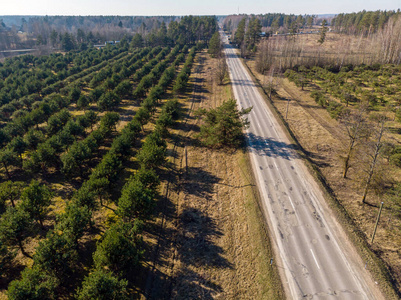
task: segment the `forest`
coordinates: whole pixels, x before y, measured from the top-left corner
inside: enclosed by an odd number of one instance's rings
[[[289,29],[297,29],[308,28],[321,22],[320,18],[314,15],[298,15],[278,13],[267,13],[269,14],[257,15],[252,15],[252,19],[253,18],[259,19],[262,31],[268,32],[271,34],[278,32],[282,33],[291,31]],[[232,33],[236,30],[240,22],[247,15],[228,15],[224,20],[224,30]]]
[[[216,23],[215,17],[199,17],[185,16],[181,17],[167,16],[152,17],[108,16],[32,16],[28,18],[20,17],[0,16],[0,50],[35,48],[41,53],[48,54],[57,50],[69,51],[74,50],[83,50],[95,44],[103,44],[107,41],[119,41],[132,36],[137,33],[142,37],[147,37],[143,42],[149,46],[154,46],[160,44],[191,43],[196,39],[201,40],[204,35],[210,35],[214,30]],[[169,41],[158,41],[160,34]]]
[[[71,35],[74,46],[68,53],[42,56],[25,55],[8,59],[0,65],[1,83],[0,174],[0,289],[7,292],[8,299],[50,299],[67,298],[90,299],[127,299],[138,288],[137,282],[143,269],[142,262],[145,245],[142,235],[159,197],[159,179],[167,163],[166,140],[169,130],[180,116],[180,106],[175,97],[185,92],[196,53],[206,45],[217,28],[216,19],[212,17],[184,17],[167,25],[162,22],[158,28],[143,35],[139,33],[124,38],[116,45],[108,45],[102,49],[78,47],[76,37]],[[49,24],[58,19],[49,18]]]
[[[368,35],[384,28],[385,24],[391,19],[397,18],[401,13],[399,8],[397,11],[362,11],[357,13],[339,14],[334,17],[331,24],[336,32],[342,32],[350,34],[354,34],[363,33]]]

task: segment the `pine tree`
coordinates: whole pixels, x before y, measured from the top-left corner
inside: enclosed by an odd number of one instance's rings
[[[203,117],[204,124],[201,127],[199,136],[206,145],[218,147],[229,146],[238,146],[241,142],[242,131],[243,127],[249,125],[248,119],[242,119],[242,117],[250,112],[252,108],[245,109],[238,111],[235,100],[231,99],[226,101],[220,106],[215,109],[205,110],[204,109],[197,112],[198,116]]]
[[[51,204],[51,200],[53,196],[52,192],[44,185],[41,185],[37,180],[32,180],[29,186],[23,190],[21,197],[22,201],[21,205],[25,211],[29,213],[32,218],[38,220],[41,226],[43,227],[43,221],[47,213],[49,205]]]
[[[55,290],[59,284],[58,280],[53,277],[49,275],[38,267],[34,266],[33,268],[27,268],[23,271],[21,275],[22,279],[12,281],[9,286],[7,292],[8,299],[13,300],[31,299],[34,300],[49,300],[56,299]]]
[[[140,235],[141,231],[141,222],[135,222],[134,226],[130,223],[119,222],[119,223],[112,225],[108,231],[103,236],[102,240],[98,243],[96,251],[93,256],[93,260],[97,269],[106,268],[117,273],[124,274],[133,268],[138,265],[139,261],[143,254],[142,245],[142,239]]]
[[[23,254],[28,257],[31,256],[25,252],[23,245],[23,241],[30,232],[32,227],[31,220],[29,213],[20,208],[8,207],[5,213],[3,213],[0,219],[0,240],[8,246],[13,247],[18,246]]]
[[[244,41],[245,37],[245,32],[246,18],[244,17],[239,23],[236,31],[234,35],[234,41],[237,45],[241,46]]]
[[[222,46],[221,44],[219,32],[216,31],[213,35],[209,42],[209,54],[213,57],[219,57],[221,54]]]
[[[87,276],[85,278],[82,285],[82,288],[78,290],[77,297],[78,300],[90,300],[94,299],[105,300],[111,299],[122,300],[129,300],[127,289],[128,282],[124,279],[120,280],[114,275],[110,272],[105,270],[100,269],[96,269]]]
[[[327,30],[328,30],[327,26],[327,22],[325,19],[322,21],[322,25],[320,31],[320,37],[318,41],[318,43],[322,45],[325,41]]]

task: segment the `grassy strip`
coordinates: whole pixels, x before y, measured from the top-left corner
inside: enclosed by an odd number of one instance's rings
[[[344,207],[339,201],[324,176],[319,169],[308,156],[305,150],[299,142],[286,121],[274,104],[272,100],[265,101],[275,115],[287,129],[286,132],[290,139],[295,145],[295,149],[304,160],[313,177],[317,180],[324,193],[329,205],[338,221],[343,225],[345,232],[354,245],[358,253],[361,257],[369,266],[369,270],[374,276],[376,281],[387,299],[399,299],[401,296],[395,287],[395,280],[385,262],[379,257],[375,253],[367,241],[367,237],[357,226]],[[254,74],[244,60],[243,63],[253,77],[258,87],[267,97],[269,100],[268,92],[264,89],[259,80]]]

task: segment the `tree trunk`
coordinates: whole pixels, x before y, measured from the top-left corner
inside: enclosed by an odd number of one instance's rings
[[[350,155],[348,154],[346,158],[344,163],[344,167],[343,178],[346,178],[347,177],[347,173],[349,169],[349,165]]]
[[[83,169],[81,165],[82,164],[79,164],[79,168],[81,180],[85,179],[83,177]]]
[[[43,222],[41,218],[38,219],[40,225],[43,230],[44,228]]]
[[[3,162],[4,167],[7,175],[8,179],[11,179],[11,177],[8,170],[6,163]]]
[[[381,145],[381,139],[383,135],[384,128],[384,124],[385,122],[383,121],[380,128],[377,140],[375,146],[375,150],[369,172],[368,171],[368,176],[363,195],[362,199],[362,203],[366,203],[366,198],[370,183],[374,173],[374,169],[376,164],[379,153],[379,152]]]
[[[379,150],[378,152],[378,150],[376,146],[377,151],[376,149],[373,160],[369,171],[367,181],[365,186],[363,195],[362,200],[363,203],[366,203],[366,198],[368,190],[372,177],[373,177],[374,169],[376,162]]]
[[[349,163],[351,154],[355,140],[356,139],[352,139],[350,143],[350,144],[346,158],[344,163],[344,167],[343,178],[345,178],[347,177],[347,173],[350,167]]]
[[[363,118],[363,114],[365,110],[364,108],[360,108],[360,110],[356,116],[355,116],[351,122],[356,122],[353,124],[356,124],[354,128],[354,130],[352,130],[353,125],[347,125],[347,132],[349,139],[349,145],[347,155],[344,163],[344,167],[343,178],[346,178],[348,171],[350,167],[350,160],[352,152],[355,146],[356,142],[360,137],[363,126],[364,119]]]
[[[23,255],[29,258],[32,258],[27,252],[26,253],[23,247],[22,242],[19,238],[18,240],[18,244]]]

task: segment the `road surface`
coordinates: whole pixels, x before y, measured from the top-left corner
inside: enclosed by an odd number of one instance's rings
[[[36,49],[18,49],[14,50],[1,50],[0,53],[10,53],[25,52],[30,52],[38,50]]]
[[[225,45],[225,52],[235,97],[240,108],[254,107],[248,117],[251,126],[246,132],[251,159],[262,202],[270,229],[275,239],[276,247],[282,260],[276,263],[282,269],[285,277],[284,284],[291,299],[376,299],[368,287],[373,286],[366,284],[367,275],[360,272],[365,272],[359,260],[351,259],[347,248],[341,240],[341,232],[323,202],[323,195],[302,161],[291,146],[288,139],[266,104],[250,76],[233,49],[227,42],[227,38],[222,34]]]

